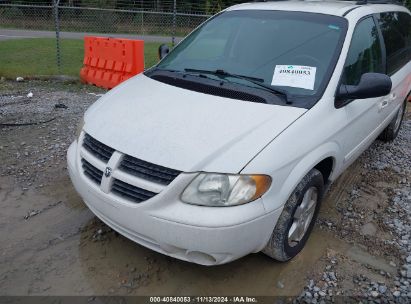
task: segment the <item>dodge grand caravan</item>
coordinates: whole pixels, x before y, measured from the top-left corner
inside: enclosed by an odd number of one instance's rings
[[[398,135],[411,87],[411,14],[405,7],[389,4],[368,4],[352,2],[291,1],[269,2],[233,6],[214,16],[197,28],[169,53],[166,45],[160,48],[162,60],[155,66],[114,88],[88,109],[78,129],[77,137],[68,150],[68,169],[74,186],[92,212],[113,229],[134,241],[151,249],[176,258],[204,265],[223,264],[251,253],[261,251],[280,262],[290,260],[302,250],[312,230],[325,190],[377,137],[384,141],[391,141]]]

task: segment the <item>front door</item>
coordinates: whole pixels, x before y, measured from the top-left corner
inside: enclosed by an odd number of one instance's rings
[[[349,103],[342,109],[346,112],[347,122],[346,126],[342,132],[343,138],[344,161],[343,168],[349,166],[375,139],[378,135],[377,127],[381,124],[381,107],[385,97],[374,98],[355,100]],[[348,52],[342,79],[342,84],[351,85],[358,85],[362,75],[369,72],[385,73],[384,69],[382,51],[382,45],[380,41],[378,30],[373,17],[369,16],[359,21],[354,31],[350,47]]]

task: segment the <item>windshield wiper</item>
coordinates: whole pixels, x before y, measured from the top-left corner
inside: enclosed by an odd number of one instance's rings
[[[183,69],[187,72],[196,72],[200,73],[211,74],[219,76],[225,76],[230,77],[239,78],[247,80],[251,80],[259,82],[264,82],[264,79],[250,76],[234,74],[229,73],[224,70],[220,69],[214,70],[205,70],[197,69],[185,68],[187,69]]]
[[[192,72],[215,75],[221,78],[230,77],[245,80],[250,82],[276,95],[280,95],[283,96],[287,104],[290,104],[289,98],[289,94],[285,91],[279,89],[275,89],[268,85],[264,84],[264,79],[250,76],[243,75],[233,74],[221,69],[213,70],[204,70],[187,68],[183,70],[187,72]]]
[[[174,73],[177,72],[181,72],[176,70],[170,69],[160,68],[155,66],[153,67],[152,67],[148,70],[151,71],[159,71],[170,72]]]
[[[169,69],[164,69],[156,67],[152,70],[156,71],[160,71],[174,73],[181,73],[185,75],[195,76],[198,77],[210,79],[209,78],[206,74],[205,76],[206,73],[200,73],[199,70],[196,70],[195,73],[197,74],[189,74],[185,72],[191,72],[184,70],[184,71]]]

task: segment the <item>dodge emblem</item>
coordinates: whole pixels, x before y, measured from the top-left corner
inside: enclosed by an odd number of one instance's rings
[[[112,173],[112,169],[110,167],[106,167],[104,174],[106,178],[107,176],[107,178],[110,177],[111,173]]]

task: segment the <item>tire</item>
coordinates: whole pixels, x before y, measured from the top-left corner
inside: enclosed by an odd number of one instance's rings
[[[389,124],[383,131],[379,136],[378,139],[379,139],[384,142],[389,142],[394,140],[397,136],[401,127],[406,108],[407,101],[405,100],[401,106],[397,113]]]
[[[262,251],[265,254],[278,261],[283,262],[287,261],[295,257],[304,247],[312,230],[320,208],[320,204],[324,193],[324,184],[322,174],[317,169],[312,169],[301,181],[297,186],[287,201],[268,242],[266,246]],[[309,216],[304,216],[298,217],[306,203],[314,200],[303,200],[305,196],[314,196],[311,191],[316,191],[316,200],[315,205],[310,210],[314,209]],[[290,232],[297,231],[295,227],[306,227],[302,233],[296,233],[298,237],[289,236]],[[305,219],[305,225],[297,225],[302,222],[295,219],[296,218]]]

